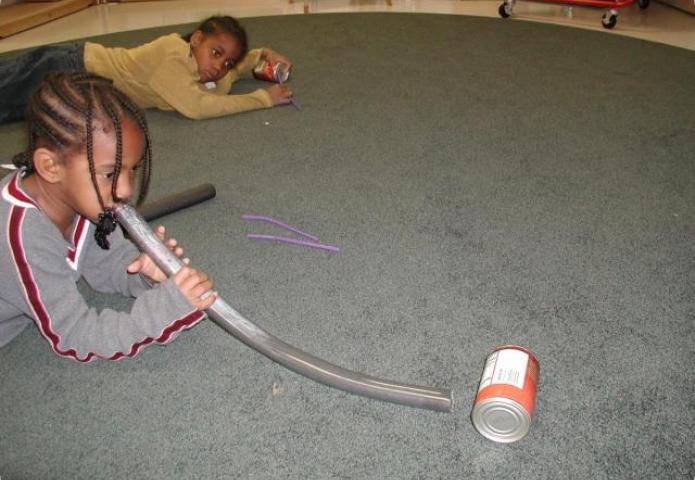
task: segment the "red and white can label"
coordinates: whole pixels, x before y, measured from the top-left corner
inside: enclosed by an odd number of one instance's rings
[[[283,63],[273,63],[266,60],[261,60],[252,71],[253,76],[257,79],[278,83],[284,83],[289,78],[289,71]]]
[[[497,349],[488,357],[482,374],[477,396],[476,402],[489,398],[496,397],[508,398],[521,404],[530,417],[534,413],[537,385],[539,373],[539,365],[535,356],[529,351],[520,347],[506,346]]]
[[[528,365],[529,356],[525,351],[514,349],[497,350],[489,356],[483,371],[478,392],[490,384],[508,384],[523,390],[526,370]]]

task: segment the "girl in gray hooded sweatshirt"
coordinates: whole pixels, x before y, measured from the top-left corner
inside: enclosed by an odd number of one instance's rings
[[[116,226],[110,206],[135,197],[140,203],[147,192],[151,157],[149,136],[145,117],[137,106],[108,80],[91,74],[74,72],[49,74],[31,98],[27,115],[29,147],[13,159],[19,170],[1,180],[0,225],[0,346],[5,345],[32,322],[57,355],[84,362],[99,358],[115,360],[136,355],[145,345],[168,343],[180,332],[193,326],[205,317],[203,310],[213,303],[216,295],[205,295],[214,285],[205,273],[185,265],[177,274],[168,279],[147,255],[141,254]],[[75,285],[82,276],[94,290],[136,297],[130,313],[108,309],[98,310],[89,306]],[[165,242],[179,257],[184,254],[174,238]],[[157,234],[164,240],[164,227],[158,227]]]

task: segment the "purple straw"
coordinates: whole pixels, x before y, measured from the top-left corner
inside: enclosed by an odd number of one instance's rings
[[[309,247],[334,252],[339,252],[339,248],[337,246],[308,241],[286,237],[260,234],[247,234],[247,238],[257,240],[266,240]]]
[[[318,237],[308,233],[302,231],[283,222],[273,218],[269,216],[254,214],[244,214],[241,218],[245,220],[256,221],[262,221],[270,223],[302,236],[314,241],[318,241],[320,239]]]
[[[298,112],[302,110],[302,108],[298,102],[292,97],[290,97],[290,102]]]
[[[292,97],[290,97],[289,101],[294,107],[297,111],[301,111],[303,109],[302,108],[298,102]],[[284,82],[282,78],[282,74],[279,68],[276,73],[276,80],[280,85],[284,84]]]

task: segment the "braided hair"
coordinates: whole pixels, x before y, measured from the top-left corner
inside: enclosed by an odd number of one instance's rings
[[[34,173],[33,154],[37,148],[46,147],[61,154],[64,158],[77,152],[86,151],[91,179],[102,211],[98,220],[94,238],[102,249],[109,249],[108,235],[117,227],[113,212],[105,206],[97,184],[94,160],[93,131],[95,121],[113,126],[116,139],[115,165],[111,188],[111,192],[115,201],[123,201],[117,195],[116,191],[122,163],[122,122],[126,116],[137,124],[145,139],[145,149],[143,161],[143,176],[136,202],[140,206],[148,191],[151,169],[151,145],[149,132],[144,114],[132,100],[114,86],[111,80],[84,71],[76,72],[50,72],[30,98],[27,111],[28,148],[13,158],[13,163],[28,175]]]
[[[230,35],[238,41],[240,48],[240,54],[237,62],[244,58],[248,52],[248,44],[247,35],[245,30],[238,20],[230,16],[211,16],[199,24],[194,31],[182,37],[185,41],[190,43],[192,35],[196,31],[200,31],[206,35],[221,33],[225,33]]]

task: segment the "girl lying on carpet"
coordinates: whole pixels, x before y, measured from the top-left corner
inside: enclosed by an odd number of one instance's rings
[[[132,98],[140,108],[156,108],[164,110],[174,110],[191,119],[203,119],[290,103],[292,92],[285,84],[276,84],[247,94],[229,95],[232,84],[242,76],[249,74],[261,60],[286,64],[288,69],[293,65],[286,57],[268,48],[248,50],[246,32],[236,19],[228,16],[217,16],[206,19],[190,34],[183,37],[175,33],[160,37],[151,42],[131,49],[105,47],[96,43],[43,46],[8,60],[0,61],[0,123],[24,119],[28,97],[49,71],[84,70],[113,80],[115,86]]]
[[[29,147],[13,161],[19,170],[1,180],[0,224],[0,346],[6,344],[33,321],[58,355],[84,362],[97,358],[113,360],[136,355],[142,347],[154,343],[166,343],[204,318],[203,311],[215,301],[216,294],[203,297],[214,285],[204,272],[189,267],[188,262],[169,280],[147,255],[141,254],[116,225],[110,205],[137,195],[139,203],[148,189],[151,158],[149,135],[145,118],[140,109],[107,79],[84,72],[57,72],[49,74],[30,99],[27,112]],[[75,284],[81,276],[97,291],[118,293],[136,298],[129,313],[90,308]],[[183,251],[173,238],[165,241],[169,248],[181,258]],[[165,230],[160,226],[156,232],[164,241]]]

